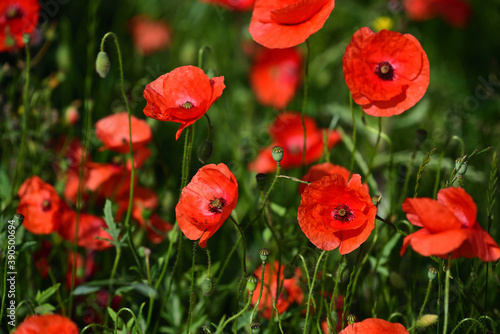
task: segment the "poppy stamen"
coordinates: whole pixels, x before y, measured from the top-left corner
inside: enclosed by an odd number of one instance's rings
[[[42,203],[42,211],[46,212],[50,210],[51,208],[51,201],[47,199],[45,199]]]
[[[189,110],[190,109],[193,107],[193,103],[192,103],[188,101],[186,102],[182,105],[181,106],[181,107]]]
[[[375,70],[375,74],[383,80],[390,81],[394,80],[394,69],[390,63],[383,61],[385,62],[381,62],[376,66]]]
[[[336,206],[333,211],[333,218],[338,221],[342,223],[346,223],[352,221],[353,217],[354,219],[354,214],[346,204],[341,204],[337,206]]]
[[[208,208],[209,211],[215,213],[220,213],[224,210],[223,209],[227,202],[226,201],[224,198],[220,197],[221,198],[215,198],[209,203]]]
[[[23,14],[19,7],[14,6],[10,8],[6,11],[6,18],[9,19],[13,19],[20,18],[24,15]]]

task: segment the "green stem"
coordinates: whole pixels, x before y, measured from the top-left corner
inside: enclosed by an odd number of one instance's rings
[[[347,255],[343,255],[341,260],[336,274],[336,278],[332,298],[330,302],[330,309],[328,313],[328,317],[331,317],[331,314],[334,309],[336,311],[337,306],[338,291],[339,281],[340,281],[343,270],[343,263],[345,262],[346,256]],[[329,329],[333,331],[333,327]],[[335,321],[338,322],[338,319]]]
[[[196,240],[193,244],[192,257],[191,279],[190,295],[189,300],[189,307],[187,323],[187,328],[186,333],[190,334],[190,328],[192,319],[192,315],[194,303],[194,293],[195,271],[195,263],[197,246],[197,242]]]
[[[110,277],[110,280],[108,288],[110,295],[108,299],[107,306],[108,307],[110,307],[112,299],[111,293],[115,275],[116,273],[117,268],[121,255],[121,248],[117,246],[116,249],[116,256],[113,265]],[[106,312],[106,315],[104,325],[107,326],[108,320],[108,316],[109,312]]]
[[[285,175],[279,175],[276,177],[289,179],[291,180],[299,183],[303,183],[308,185],[312,182],[302,180],[297,178]]]
[[[449,313],[449,284],[450,270],[452,255],[452,253],[449,254],[448,260],[445,279],[445,283],[444,310],[444,317],[443,334],[447,334],[448,319]]]
[[[239,312],[228,319],[217,329],[216,334],[223,333],[223,330],[225,326],[226,326],[232,321],[236,319],[242,315],[248,308],[250,305],[252,299],[253,293],[254,292],[250,292],[250,295],[246,304],[244,308]]]
[[[302,106],[301,120],[303,129],[303,139],[302,162],[302,175],[305,174],[305,165],[307,144],[306,141],[307,136],[306,131],[305,117],[306,113],[306,107],[308,91],[308,75],[309,71],[310,53],[310,46],[308,38],[306,41],[306,59],[305,63],[304,82],[304,97],[303,101]]]
[[[323,250],[318,259],[314,272],[312,280],[312,282],[309,288],[309,292],[307,302],[307,307],[305,323],[304,328],[304,334],[308,333],[308,320],[310,312],[310,303],[314,286],[318,271],[319,266],[322,258],[325,254],[328,251],[324,250]]]
[[[254,318],[254,315],[260,303],[260,302],[262,295],[264,284],[265,267],[266,267],[264,262],[263,261],[261,268],[262,268],[261,273],[260,283],[259,296],[257,301],[252,311],[250,318],[250,323],[252,323]],[[279,277],[279,272],[278,275]],[[250,300],[252,299],[251,297]]]
[[[247,270],[246,269],[246,248],[247,248],[246,244],[246,240],[244,234],[244,233],[241,227],[231,214],[229,217],[234,224],[240,235],[241,240],[243,241],[242,254],[242,265],[243,277],[246,277]]]
[[[371,156],[369,161],[368,170],[367,174],[365,176],[365,180],[369,178],[371,174],[373,163],[375,157],[377,153],[381,137],[382,122],[382,118],[380,117],[378,117],[378,133],[376,142]]]
[[[351,93],[349,93],[349,97],[350,109],[352,117],[353,128],[352,139],[352,145],[353,143],[351,162],[349,180],[351,176],[352,176],[354,167],[355,160],[356,146],[356,122],[354,109],[353,104],[353,98]]]
[[[432,280],[429,280],[428,284],[424,301],[422,306],[420,310],[418,315],[417,320],[421,318],[422,315],[429,297],[432,285]],[[412,333],[416,332],[415,331],[415,328],[413,328],[413,329]],[[412,328],[413,327],[415,326],[413,324]]]

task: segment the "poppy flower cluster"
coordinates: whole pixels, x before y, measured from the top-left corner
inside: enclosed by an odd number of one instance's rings
[[[206,113],[211,106],[222,94],[225,87],[223,76],[210,78],[199,68],[194,66],[184,66],[176,68],[172,71],[161,76],[146,86],[144,94],[147,104],[144,110],[144,114],[149,117],[162,121],[169,121],[182,124],[176,134],[176,140],[180,137],[182,130],[192,124]]]
[[[251,10],[254,6],[254,4],[255,0],[200,0],[203,2],[207,3],[224,7],[231,10],[240,11],[247,11]]]
[[[342,175],[335,174],[330,176],[326,176],[308,185],[301,195],[301,203],[298,209],[298,221],[301,229],[308,239],[318,248],[324,250],[332,250],[338,247],[340,254],[347,254],[358,248],[369,236],[374,227],[375,218],[377,209],[372,201],[366,186],[362,184],[360,175],[354,173],[348,182]]]
[[[276,307],[280,315],[288,309],[290,305],[294,303],[301,304],[304,299],[304,295],[299,283],[301,275],[300,269],[296,268],[294,276],[288,279],[284,279],[283,270],[284,272],[284,266],[282,266],[278,276],[279,261],[274,261],[272,264],[268,263],[265,264],[264,280],[264,285],[260,302],[259,301],[258,309],[264,318],[270,319],[274,312],[273,301],[276,300]],[[253,306],[258,302],[261,282],[259,281],[253,294],[251,302]],[[253,274],[260,279],[262,272],[262,265],[257,268]],[[279,296],[277,298],[277,280],[283,281]]]
[[[302,43],[311,35],[321,29],[328,18],[335,5],[335,0],[304,0],[300,1],[292,0],[256,0],[249,28],[250,33],[256,42],[268,48],[287,48],[295,46]]]
[[[434,255],[446,259],[451,252],[453,258],[463,257],[468,258],[478,257],[483,261],[497,261],[500,257],[500,249],[495,241],[476,221],[477,207],[470,195],[462,188],[445,188],[438,192],[437,201],[430,198],[407,198],[403,204],[402,209],[406,212],[408,220],[414,225],[423,228],[405,237],[401,251],[401,256],[410,244],[414,251],[424,256]]]
[[[355,102],[360,105],[367,114],[374,116],[391,116],[400,114],[412,107],[423,97],[428,87],[430,74],[428,57],[416,38],[409,34],[401,34],[397,32],[383,30],[375,34],[369,28],[363,27],[354,34],[350,43],[346,48],[343,58],[343,67],[345,80]]]
[[[401,324],[397,323],[391,323],[385,320],[381,319],[373,318],[369,318],[371,319],[366,319],[360,322],[353,323],[342,330],[339,334],[384,334],[388,333],[395,334],[409,334],[405,327]]]
[[[235,177],[225,164],[221,163],[217,165],[211,164],[201,167],[193,177],[190,183],[182,189],[181,195],[175,210],[179,227],[186,237],[191,240],[199,240],[199,246],[205,248],[208,239],[214,235],[231,213],[236,206],[238,198],[238,184]]]
[[[262,48],[256,56],[250,72],[250,83],[253,90],[259,103],[279,109],[285,108],[295,95],[299,86],[301,80],[303,56],[296,48],[278,49],[266,49]]]
[[[168,47],[171,41],[171,29],[167,22],[162,20],[156,21],[153,20],[146,15],[141,14],[133,17],[128,23],[128,28],[132,36],[135,47],[141,54],[146,55],[152,54]]]
[[[0,52],[4,52],[14,50],[24,46],[23,35],[26,34],[32,34],[36,27],[38,22],[40,6],[38,0],[2,0],[0,3]]]
[[[469,3],[463,0],[404,0],[404,8],[406,13],[411,20],[418,21],[422,21],[431,19],[435,17],[442,17],[447,23],[456,28],[465,28],[470,20],[472,13],[472,9]]]
[[[271,145],[260,151],[255,161],[249,163],[249,169],[258,173],[264,173],[275,172],[276,164],[272,156],[272,147],[279,146],[283,148],[283,158],[280,163],[282,168],[286,169],[301,166],[302,161],[303,143],[304,135],[300,113],[296,112],[286,112],[279,115],[270,127],[269,132],[273,141]],[[314,119],[307,116],[305,117],[306,131],[306,154],[305,163],[309,164],[319,159],[323,153],[324,149],[323,134],[323,129],[318,128]],[[328,149],[330,149],[341,140],[340,134],[334,130],[326,130]]]
[[[19,324],[13,333],[18,334],[50,333],[67,334],[78,334],[79,330],[77,326],[73,321],[66,317],[56,314],[45,314],[43,315],[32,315],[25,318],[23,322]]]

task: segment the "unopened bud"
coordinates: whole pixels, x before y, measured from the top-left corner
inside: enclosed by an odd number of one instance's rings
[[[274,146],[272,149],[272,156],[274,160],[278,163],[283,159],[283,148],[280,146]]]
[[[437,322],[438,318],[438,316],[434,314],[425,314],[417,320],[416,324],[416,328],[419,329],[423,329],[429,327],[433,325]]]
[[[27,33],[24,33],[22,37],[23,41],[25,45],[29,45],[29,44],[31,40],[31,35]]]
[[[100,51],[97,56],[95,65],[96,71],[99,75],[101,78],[105,78],[109,72],[110,68],[110,61],[108,56],[106,52],[102,51]]]
[[[17,228],[22,225],[22,224],[24,220],[24,216],[22,214],[16,213],[14,216],[14,220],[16,227]]]
[[[431,280],[435,279],[438,273],[438,271],[435,267],[431,267],[428,272],[428,276],[429,280]]]
[[[203,295],[206,296],[208,296],[212,294],[215,288],[215,285],[213,281],[210,277],[206,277],[201,286],[201,290]]]
[[[248,276],[247,279],[247,290],[251,292],[255,291],[255,290],[257,286],[257,282],[258,284],[259,280],[256,276],[252,274],[253,275]]]
[[[252,334],[256,334],[260,333],[260,326],[261,326],[259,322],[252,322],[250,326],[251,330],[251,332]]]
[[[466,173],[468,165],[467,162],[464,162],[462,163],[463,160],[460,158],[456,160],[455,164],[455,168],[457,172],[458,175],[462,176]]]
[[[198,148],[197,154],[198,158],[199,161],[204,164],[205,163],[212,157],[213,151],[213,146],[212,141],[208,139],[204,139],[201,143]]]
[[[259,255],[261,259],[261,260],[264,264],[267,260],[270,254],[270,251],[266,248],[264,248],[260,250]]]

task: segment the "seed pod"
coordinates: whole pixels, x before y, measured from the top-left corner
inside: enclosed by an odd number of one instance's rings
[[[431,267],[428,272],[428,276],[429,280],[431,280],[435,279],[438,273],[438,271],[435,267]]]
[[[258,284],[259,280],[256,276],[252,274],[253,275],[248,276],[247,279],[247,290],[251,292],[255,291],[255,290],[257,286],[257,282]]]
[[[267,260],[270,254],[270,251],[266,248],[264,248],[260,250],[259,254],[262,262],[265,263]]]
[[[274,146],[272,149],[272,156],[274,160],[278,163],[283,159],[283,148],[280,146]]]

